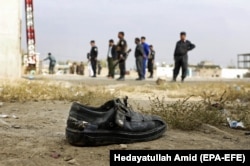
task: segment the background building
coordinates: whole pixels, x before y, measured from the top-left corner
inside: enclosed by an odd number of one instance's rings
[[[201,61],[198,65],[194,66],[192,66],[193,70],[193,76],[202,77],[221,77],[221,67],[219,65],[215,65],[213,62],[207,61]]]
[[[244,54],[238,54],[238,58],[237,56],[238,60],[238,66],[236,67],[246,69],[250,69],[250,53],[246,53]]]

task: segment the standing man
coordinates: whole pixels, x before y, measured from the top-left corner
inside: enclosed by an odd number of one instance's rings
[[[188,67],[188,51],[189,51],[195,48],[195,45],[190,42],[191,41],[186,40],[186,34],[185,32],[181,32],[180,35],[180,39],[176,44],[176,46],[174,54],[175,65],[173,73],[173,82],[176,82],[176,79],[179,73],[180,67],[182,68],[182,73],[181,80],[183,83],[186,76]]]
[[[155,52],[154,47],[153,49],[153,45],[151,45],[149,46],[150,50],[150,53],[148,59],[148,71],[150,74],[151,75],[147,78],[153,78],[154,66]]]
[[[109,42],[108,54],[107,56],[108,68],[109,72],[108,70],[108,78],[109,78],[113,79],[114,77],[114,73],[115,69],[114,66],[114,62],[117,58],[117,54],[116,49],[114,44],[114,40],[112,39],[110,39]]]
[[[54,74],[54,69],[56,62],[55,57],[50,54],[52,53],[48,53],[48,57],[44,59],[44,61],[49,60],[50,61],[49,66],[49,74]]]
[[[89,77],[92,77],[93,75],[93,71],[90,60],[90,53],[87,53],[87,57],[88,61],[87,65],[88,69]]]
[[[140,39],[139,38],[135,38],[135,45],[136,43],[135,53],[136,65],[138,74],[138,78],[135,80],[144,80],[143,71],[143,60],[144,52],[143,47],[140,42]]]
[[[143,77],[145,80],[146,71],[147,63],[149,52],[149,45],[145,42],[146,38],[147,37],[142,36],[141,38],[141,42],[143,46],[144,51],[143,62]]]
[[[127,43],[125,39],[124,38],[125,35],[124,32],[119,32],[118,35],[119,41],[116,47],[117,54],[119,62],[120,76],[117,80],[120,81],[124,81],[125,79],[126,69],[126,65],[125,61],[126,59]]]
[[[98,75],[101,75],[102,65],[101,66],[101,61],[97,61],[97,63],[98,73],[97,71]]]
[[[90,60],[93,72],[93,76],[91,77],[96,77],[97,60],[98,54],[98,49],[96,45],[95,46],[95,42],[93,39],[90,43],[91,47],[91,50],[89,56],[90,54]]]

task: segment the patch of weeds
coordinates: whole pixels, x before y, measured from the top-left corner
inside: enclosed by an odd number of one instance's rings
[[[202,100],[194,102],[190,102],[189,100],[192,96],[188,97],[184,99],[173,102],[166,102],[165,98],[161,98],[157,97],[149,98],[150,104],[149,109],[145,110],[145,108],[137,106],[138,109],[143,112],[158,115],[165,119],[166,122],[173,128],[184,130],[194,130],[198,128],[203,124],[209,124],[214,126],[218,126],[227,123],[225,118],[229,116],[232,120],[242,121],[248,129],[250,126],[250,102],[244,103],[238,103],[236,107],[233,103],[227,108],[227,102],[232,103],[231,100],[233,100],[237,97],[234,97],[234,92],[232,95],[232,91],[220,91],[218,92],[203,92]],[[239,98],[245,96],[241,94],[239,95],[235,95]],[[229,114],[225,113],[225,110],[230,112]]]
[[[185,130],[192,130],[196,129],[201,126],[201,124],[205,123],[207,124],[216,125],[220,124],[225,119],[221,118],[223,117],[222,113],[217,110],[208,110],[206,105],[204,105],[204,102],[190,102],[188,101],[190,97],[187,98],[183,100],[179,100],[175,102],[169,103],[166,102],[164,98],[160,99],[157,97],[153,98],[150,98],[150,110],[143,111],[145,110],[141,109],[141,111],[152,114],[158,115],[164,118],[165,121],[173,128],[175,128]]]
[[[129,92],[133,92],[137,89],[133,86],[123,86],[115,89],[118,91]]]
[[[184,93],[181,93],[177,91],[178,92],[173,93],[169,93],[168,92],[167,97],[172,98],[184,98],[188,95]]]
[[[176,83],[163,83],[165,84],[160,84],[155,86],[155,89],[158,90],[177,90],[182,88],[180,84]]]
[[[234,84],[216,83],[212,83],[214,84],[202,84],[198,86],[193,87],[188,89],[188,94],[191,95],[199,96],[204,98],[205,96],[203,95],[206,95],[216,100],[221,96],[219,95],[223,93],[226,91],[224,98],[226,98],[226,101],[233,101],[239,99],[246,101],[250,101],[250,91],[245,87],[248,86],[244,84],[240,85]]]
[[[2,83],[1,87],[0,96],[0,101],[9,102],[18,102],[33,101],[52,100],[56,100],[75,101],[80,102],[87,105],[97,105],[101,104],[106,101],[115,98],[116,94],[110,92],[101,87],[95,87],[87,86],[82,84],[73,86],[62,83],[55,82],[41,81],[21,81],[14,84],[8,82]]]
[[[151,87],[140,87],[142,88],[138,89],[138,92],[143,93],[153,93],[153,91]]]

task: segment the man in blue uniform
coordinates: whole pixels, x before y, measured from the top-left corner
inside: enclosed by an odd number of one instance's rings
[[[147,65],[148,57],[150,49],[149,51],[149,45],[145,42],[146,38],[147,37],[142,36],[141,38],[141,42],[144,50],[143,63],[142,70],[143,68],[143,79],[145,79]]]

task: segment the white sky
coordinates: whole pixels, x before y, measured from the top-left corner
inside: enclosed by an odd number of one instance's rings
[[[129,47],[133,50],[135,46],[134,41],[134,37],[147,36],[147,42],[154,45],[156,52],[156,61],[160,62],[173,63],[173,53],[176,41],[179,40],[179,31],[186,31],[188,39],[196,45],[196,49],[189,53],[189,64],[196,64],[203,60],[210,60],[217,64],[224,66],[231,64],[231,60],[236,65],[238,53],[245,53],[250,52],[250,1],[248,0],[52,0],[34,0],[36,40],[37,44],[37,50],[44,58],[49,51],[56,56],[57,60],[82,60],[86,61],[86,55],[90,49],[89,40],[95,40],[99,49],[99,59],[103,59],[106,57],[108,40],[112,38],[117,42],[117,31],[124,31]],[[134,57],[132,52],[128,60],[128,67],[134,67]],[[25,37],[23,37],[23,48],[26,48],[25,41]],[[25,31],[25,25],[23,25],[23,34]]]

